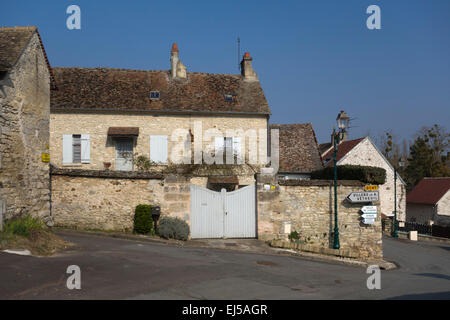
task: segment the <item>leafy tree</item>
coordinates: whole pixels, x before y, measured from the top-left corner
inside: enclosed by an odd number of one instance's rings
[[[416,185],[423,177],[443,177],[450,176],[450,171],[448,165],[449,159],[449,155],[448,151],[449,147],[449,134],[444,128],[437,125],[430,127],[423,127],[419,132],[414,142],[410,147],[410,157],[408,160],[408,165],[405,171],[409,189]]]

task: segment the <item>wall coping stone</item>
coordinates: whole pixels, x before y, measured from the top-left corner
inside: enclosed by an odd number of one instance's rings
[[[294,179],[290,179],[288,180],[280,180],[279,179],[278,184],[282,186],[333,186],[335,181],[331,180],[310,180]],[[339,180],[338,179],[337,184],[341,186],[363,186],[366,184],[362,182],[357,180]]]
[[[164,175],[160,173],[156,172],[127,171],[103,170],[97,170],[75,169],[61,168],[51,167],[51,175],[69,176],[78,177],[103,178],[128,179],[164,179]]]

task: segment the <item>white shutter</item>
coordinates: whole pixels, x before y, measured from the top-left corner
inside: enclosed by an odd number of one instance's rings
[[[150,160],[157,163],[167,164],[168,162],[168,137],[165,135],[151,135],[150,138]]]
[[[73,161],[72,140],[72,135],[63,135],[63,164],[71,164]]]
[[[220,151],[223,156],[224,148],[225,144],[224,143],[224,138],[222,137],[215,137],[215,155],[219,155],[218,154]]]
[[[242,154],[241,137],[233,137],[233,155],[237,157],[237,164],[241,164],[243,163]]]
[[[82,134],[81,137],[81,162],[84,163],[90,163],[90,136],[87,134]]]

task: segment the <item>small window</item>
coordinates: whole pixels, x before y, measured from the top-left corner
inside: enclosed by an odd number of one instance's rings
[[[229,94],[225,94],[224,96],[226,101],[231,102],[233,101],[233,96]]]
[[[151,91],[150,94],[150,99],[153,100],[159,100],[160,98],[160,92],[158,91]]]
[[[73,135],[72,145],[73,147],[73,163],[81,163],[81,135]]]

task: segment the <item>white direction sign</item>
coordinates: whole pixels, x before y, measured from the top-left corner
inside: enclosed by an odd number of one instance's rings
[[[352,192],[347,198],[350,202],[355,203],[366,202],[379,201],[379,192],[377,191],[372,191],[370,192]]]
[[[377,212],[377,207],[375,206],[363,206],[361,209],[362,212],[364,213],[371,214],[375,214],[376,216]]]
[[[377,218],[377,214],[369,213],[367,214],[365,214],[361,215],[362,218],[367,219],[375,219]]]
[[[364,219],[363,222],[365,224],[374,224],[375,220],[373,219]]]

